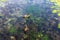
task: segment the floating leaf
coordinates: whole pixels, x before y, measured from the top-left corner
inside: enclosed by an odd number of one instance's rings
[[[58,28],[60,28],[60,23],[58,23]]]
[[[59,16],[60,16],[60,13],[56,14]]]
[[[57,10],[53,10],[52,13],[57,13]]]

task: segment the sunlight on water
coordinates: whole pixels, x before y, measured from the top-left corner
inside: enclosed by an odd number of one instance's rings
[[[57,15],[60,16],[60,12],[59,12],[60,10],[60,1],[58,0],[51,0],[51,2],[55,4],[55,6],[51,6],[51,8],[55,8],[56,9],[51,12],[53,13],[58,13]],[[58,10],[59,10],[59,11],[58,12]]]
[[[0,2],[6,2],[8,0],[0,0]]]

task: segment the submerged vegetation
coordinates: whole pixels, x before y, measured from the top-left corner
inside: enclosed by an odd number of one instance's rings
[[[60,13],[59,15],[60,11],[59,13],[60,10],[56,10],[57,8],[53,5],[54,3],[55,5],[54,0],[50,1],[52,2],[49,1],[49,3],[53,3],[51,4],[49,4],[45,2],[46,3],[37,4],[33,4],[28,2],[28,3],[23,5],[15,3],[16,4],[10,4],[4,6],[6,7],[1,7],[0,5],[0,40],[60,40]],[[59,5],[58,2],[57,5]],[[5,0],[0,0],[3,1]]]

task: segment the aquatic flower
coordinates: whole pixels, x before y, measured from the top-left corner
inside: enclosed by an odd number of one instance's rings
[[[14,36],[10,36],[11,40],[16,40]]]
[[[29,29],[27,25],[25,25],[24,31],[28,31]]]
[[[23,18],[27,18],[31,16],[29,15],[24,15]]]

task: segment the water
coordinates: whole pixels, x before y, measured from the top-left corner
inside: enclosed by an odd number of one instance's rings
[[[1,2],[0,0],[0,40],[59,40],[60,38],[60,9],[58,9],[60,6],[58,0],[56,3],[52,0],[53,1],[47,0],[18,0],[20,1],[14,0],[5,0],[7,1],[2,0]]]

